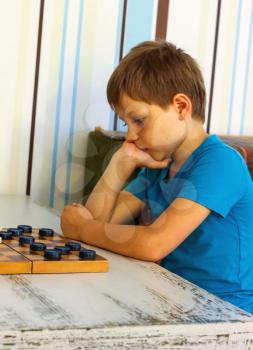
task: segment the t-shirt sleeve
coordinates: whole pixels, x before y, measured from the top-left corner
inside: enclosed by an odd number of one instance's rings
[[[146,188],[147,184],[146,175],[146,168],[142,168],[144,169],[141,169],[136,178],[133,179],[123,190],[131,193],[138,198],[143,201],[145,200],[146,194]]]
[[[245,194],[247,186],[246,175],[247,177],[244,161],[240,155],[236,151],[229,147],[222,147],[207,150],[200,157],[192,167],[185,175],[185,177],[182,182],[183,184],[176,197],[184,198],[192,200],[202,205],[219,214],[225,218],[236,202]]]

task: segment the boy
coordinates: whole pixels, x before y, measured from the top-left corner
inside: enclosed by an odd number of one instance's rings
[[[247,311],[253,312],[253,184],[245,162],[235,150],[226,145],[216,135],[208,135],[203,128],[206,96],[203,79],[197,63],[182,50],[169,43],[161,41],[149,41],[136,46],[120,63],[110,78],[107,89],[108,102],[128,127],[126,139],[123,145],[113,156],[107,168],[91,194],[85,206],[74,204],[65,208],[61,220],[63,233],[67,236],[123,255],[154,262],[160,260],[162,266]],[[143,168],[135,179],[125,187],[126,181],[136,168]],[[136,226],[134,220],[141,216],[140,224]]]

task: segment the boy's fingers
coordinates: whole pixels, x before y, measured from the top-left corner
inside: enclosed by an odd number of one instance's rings
[[[167,159],[162,161],[158,161],[150,162],[148,165],[147,163],[147,167],[154,169],[162,169],[167,167],[171,161],[171,159]]]
[[[83,205],[79,203],[73,202],[71,205],[71,206],[78,207],[82,208],[83,206]]]

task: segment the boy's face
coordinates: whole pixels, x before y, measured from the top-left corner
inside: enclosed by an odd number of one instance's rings
[[[162,160],[170,156],[179,146],[185,139],[187,131],[187,123],[181,118],[176,104],[171,104],[164,109],[157,105],[134,100],[127,95],[123,93],[120,103],[121,108],[117,111],[121,120],[127,124],[128,130],[126,138],[128,142],[132,142],[139,148],[150,154],[155,160]]]

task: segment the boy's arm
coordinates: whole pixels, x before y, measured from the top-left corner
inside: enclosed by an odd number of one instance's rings
[[[134,216],[138,214],[142,208],[143,204],[138,198],[125,192],[120,193],[130,176],[137,167],[147,166],[153,168],[163,168],[167,165],[169,160],[159,161],[155,161],[150,155],[139,149],[132,143],[125,142],[122,146],[113,156],[105,171],[90,195],[85,205],[95,220],[106,222],[124,223]]]
[[[85,205],[92,215],[94,219],[105,222],[109,222],[114,210],[119,194],[127,181],[127,180],[134,170],[135,168],[134,164],[128,164],[122,160],[122,162],[120,158],[116,153],[112,158],[110,162],[102,176],[99,180],[89,197]]]
[[[177,198],[160,216],[154,223],[148,226],[121,225],[101,222],[94,220],[85,220],[85,208],[75,208],[70,206],[65,208],[61,220],[62,231],[67,237],[83,241],[88,244],[96,246],[127,256],[143,260],[156,262],[171,252],[193,232],[206,218],[211,213],[209,209],[193,201],[182,198]]]
[[[121,191],[119,195],[115,205],[115,208],[109,222],[113,224],[133,224],[135,223],[135,219],[139,216],[141,211],[144,207],[145,206],[144,202],[129,192],[125,191]]]

